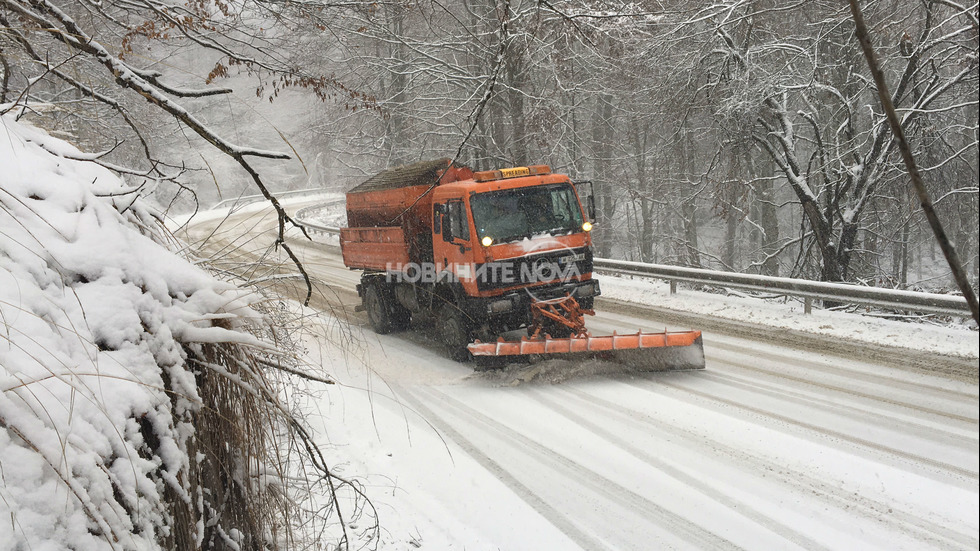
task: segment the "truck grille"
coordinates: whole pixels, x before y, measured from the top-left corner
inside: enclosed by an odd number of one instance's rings
[[[575,249],[565,249],[476,265],[476,281],[479,292],[513,287],[569,281],[592,271],[593,263],[593,253],[587,246]]]

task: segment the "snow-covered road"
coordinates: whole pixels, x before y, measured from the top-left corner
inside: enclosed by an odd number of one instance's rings
[[[345,269],[334,246],[291,240],[309,270],[333,287],[320,289],[312,304],[354,322],[353,340],[320,343],[310,353],[344,385],[329,389],[309,407],[323,415],[313,418],[343,475],[362,479],[380,515],[380,549],[612,550],[617,549],[978,549],[978,387],[975,379],[924,373],[898,364],[795,349],[782,344],[705,332],[706,371],[673,373],[624,373],[607,364],[551,361],[482,374],[444,358],[430,336],[413,332],[376,337],[353,309],[358,273]],[[200,220],[187,237],[193,242],[211,234],[210,247],[223,247],[229,269],[241,269],[257,251],[267,251],[274,220],[263,211],[251,208],[229,218],[212,234],[213,221]],[[606,302],[589,324],[594,333],[664,327],[651,313]]]

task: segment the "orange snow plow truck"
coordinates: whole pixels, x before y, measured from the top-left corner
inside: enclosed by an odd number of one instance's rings
[[[345,266],[363,271],[357,290],[374,331],[381,334],[407,329],[413,321],[419,324],[432,323],[451,357],[459,362],[482,357],[549,355],[597,356],[644,370],[695,369],[705,368],[700,331],[674,331],[592,335],[586,329],[583,316],[593,314],[594,299],[600,294],[599,282],[592,277],[591,231],[595,208],[590,194],[584,211],[575,186],[566,175],[556,174],[543,165],[477,172],[444,159],[396,167],[379,173],[346,193],[348,227],[341,229],[340,240]]]

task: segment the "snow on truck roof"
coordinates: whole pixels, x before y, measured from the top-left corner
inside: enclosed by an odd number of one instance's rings
[[[355,193],[379,191],[424,185],[430,186],[435,184],[450,165],[452,159],[446,158],[424,161],[395,167],[382,171],[348,191],[348,193]]]

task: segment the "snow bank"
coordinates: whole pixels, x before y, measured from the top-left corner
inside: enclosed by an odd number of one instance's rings
[[[897,348],[911,348],[934,353],[975,359],[980,357],[980,338],[971,319],[957,325],[942,326],[887,319],[853,313],[816,309],[810,314],[805,313],[802,303],[791,301],[774,301],[746,296],[716,294],[681,288],[674,294],[670,294],[668,282],[660,280],[603,274],[598,275],[604,297],[634,303],[735,321],[820,335],[846,340]]]
[[[186,447],[195,430],[188,415],[202,405],[194,374],[185,367],[187,343],[254,340],[235,329],[234,321],[214,322],[213,313],[241,315],[248,310],[239,290],[176,257],[164,246],[154,218],[119,177],[93,163],[67,159],[83,157],[75,148],[7,115],[0,120],[0,535],[0,550],[17,549],[154,549],[173,536],[166,495],[189,501],[185,480],[191,463]],[[202,539],[203,525],[194,536]]]

